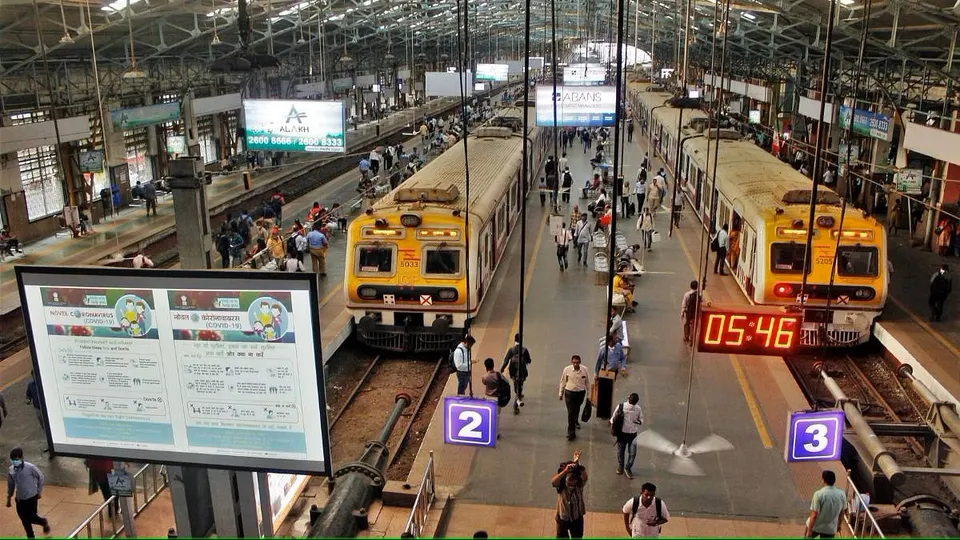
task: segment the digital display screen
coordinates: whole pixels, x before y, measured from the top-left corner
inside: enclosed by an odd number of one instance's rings
[[[615,122],[616,108],[616,89],[612,86],[558,86],[555,94],[551,85],[541,85],[536,88],[536,125],[543,127],[553,126],[554,101],[556,101],[557,125],[561,127],[590,127],[613,126]]]
[[[247,149],[298,152],[338,152],[342,153],[346,151],[344,128],[344,104],[338,101],[296,100],[245,100],[243,103]]]
[[[508,80],[508,74],[509,66],[506,64],[477,64],[476,80],[485,81],[491,81],[504,82]]]
[[[699,324],[698,351],[710,353],[780,356],[791,353],[799,345],[802,323],[802,315],[793,313],[785,313],[778,308],[774,310],[741,310],[706,307],[702,310]]]
[[[293,274],[268,273],[28,266],[16,269],[49,443],[54,453],[69,456],[91,456],[137,462],[155,462],[316,474],[330,473],[329,446],[320,347],[316,281]]]

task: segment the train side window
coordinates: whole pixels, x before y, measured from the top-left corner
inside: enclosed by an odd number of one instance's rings
[[[878,276],[879,264],[878,265],[879,256],[877,248],[864,246],[840,246],[838,250],[837,269],[838,276],[857,277],[874,277]]]
[[[802,273],[804,264],[804,260],[805,244],[793,242],[787,243],[775,243],[771,244],[771,271],[775,273]]]
[[[356,258],[356,269],[357,273],[362,275],[379,274],[389,274],[393,273],[393,265],[395,250],[394,246],[370,245],[361,245],[357,247]]]
[[[460,274],[460,269],[461,249],[453,249],[429,248],[425,250],[425,262],[424,273],[435,275],[456,275]]]

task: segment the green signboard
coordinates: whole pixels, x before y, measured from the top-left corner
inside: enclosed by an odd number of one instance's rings
[[[261,150],[299,152],[346,152],[344,125],[344,105],[339,101],[297,100],[245,100],[243,104],[246,136],[246,149],[251,150]]]
[[[140,127],[159,124],[178,120],[181,116],[181,102],[176,102],[159,104],[136,108],[116,109],[111,111],[111,120],[114,128],[124,130]]]

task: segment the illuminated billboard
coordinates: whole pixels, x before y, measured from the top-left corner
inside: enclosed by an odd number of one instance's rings
[[[337,101],[296,100],[244,100],[243,105],[245,122],[246,146],[247,150],[260,150],[302,152],[346,152],[344,125],[345,120],[343,102]]]
[[[582,65],[570,66],[563,69],[563,84],[570,86],[601,85],[605,82],[606,76],[606,70],[603,66],[597,65]]]
[[[58,455],[99,457],[137,462],[159,462],[202,466],[319,474],[330,473],[329,445],[319,332],[317,283],[313,274],[18,266],[17,277],[50,448]]]
[[[565,127],[581,126],[586,127],[613,126],[615,122],[616,108],[617,104],[615,87],[611,86],[580,87],[576,86],[558,86],[556,96],[557,125]],[[545,127],[554,126],[553,107],[554,97],[552,85],[539,85],[536,90],[536,117],[538,126]]]
[[[506,64],[477,64],[477,70],[475,79],[478,81],[491,81],[504,82],[508,80],[508,74],[509,66]]]

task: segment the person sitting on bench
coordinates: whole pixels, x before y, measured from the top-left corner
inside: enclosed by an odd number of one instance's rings
[[[144,191],[140,181],[137,181],[135,185],[131,190],[131,195],[132,193],[133,198],[140,199],[145,199]]]
[[[624,264],[619,265],[617,274],[615,274],[613,282],[614,293],[624,296],[624,302],[628,313],[634,313],[634,307],[638,305],[634,300],[634,285],[630,280],[625,277],[624,273],[628,272],[629,268]]]
[[[9,229],[2,229],[0,232],[0,244],[3,244],[3,249],[12,256],[16,255],[18,253],[22,254],[23,252],[22,247],[18,239],[10,234]]]

